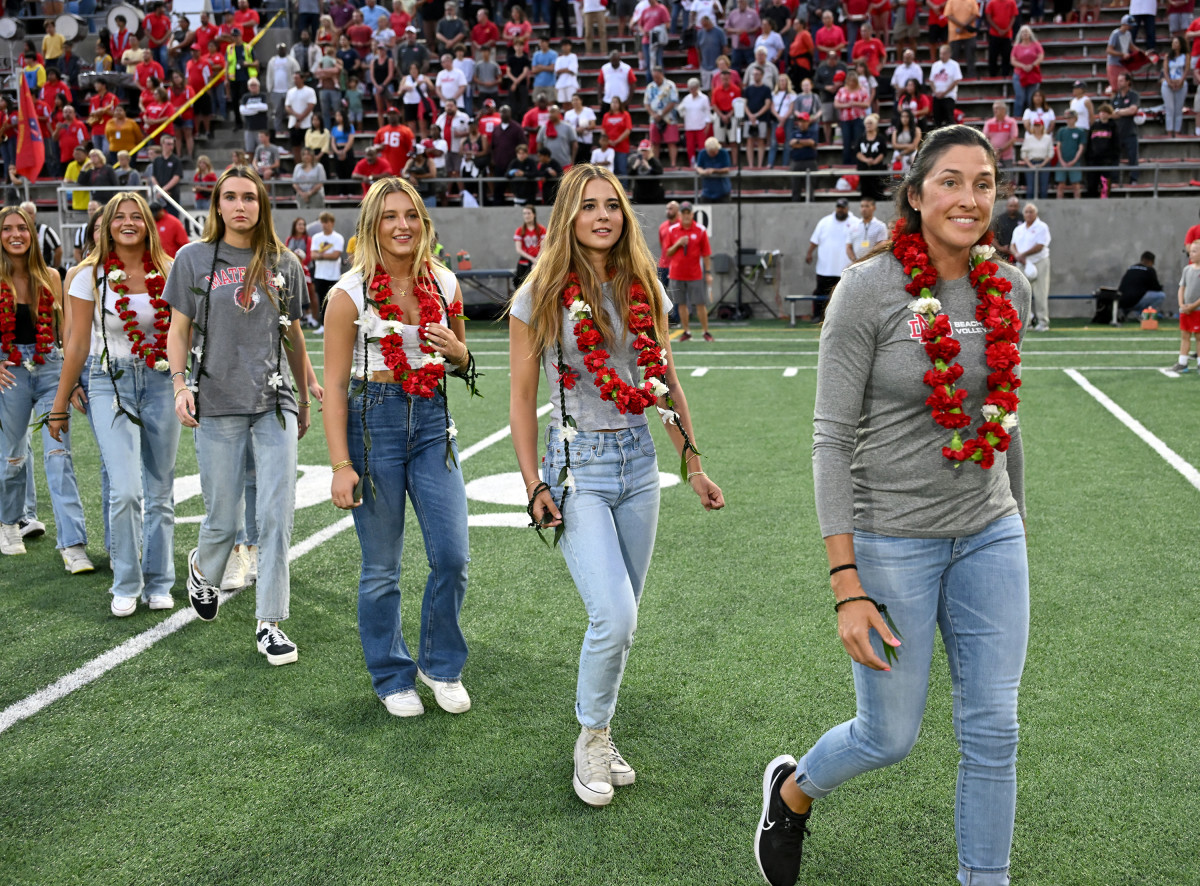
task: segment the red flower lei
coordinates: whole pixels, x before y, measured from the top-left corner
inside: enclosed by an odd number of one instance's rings
[[[1021,362],[1018,346],[1022,323],[1006,294],[1012,290],[1009,281],[998,275],[998,265],[990,259],[988,249],[972,249],[969,279],[979,295],[975,318],[986,327],[986,363],[993,371],[987,376],[988,394],[984,401],[985,416],[974,437],[963,440],[958,431],[971,425],[971,418],[962,409],[968,391],[955,385],[964,371],[962,365],[953,361],[962,347],[953,337],[951,323],[946,315],[932,310],[922,314],[926,321],[920,337],[935,368],[926,372],[923,381],[934,390],[926,401],[936,423],[953,431],[950,445],[942,447],[942,455],[959,466],[965,461],[976,461],[984,470],[994,465],[994,451],[1006,452],[1011,439],[1005,425],[1012,426],[1007,420],[1012,415],[1014,423],[1019,400],[1015,392],[1022,384],[1012,371]],[[902,220],[892,229],[893,253],[911,279],[904,289],[916,299],[932,298],[932,289],[937,283],[937,271],[929,263],[928,248],[921,234],[905,234]],[[979,243],[979,247],[989,247],[993,237],[990,231]]]
[[[646,333],[654,328],[653,316],[643,286],[636,280],[631,284],[628,329],[635,337],[632,347],[639,352],[636,364],[644,367],[644,382],[639,388],[624,382],[606,362],[611,355],[600,347],[604,340],[590,314],[578,320],[574,328],[577,346],[584,355],[584,367],[594,375],[594,385],[600,388],[602,398],[613,401],[620,413],[641,414],[658,400],[653,380],[664,378],[666,370],[660,345]],[[562,295],[562,305],[570,311],[582,292],[577,274],[571,273]],[[564,366],[559,366],[560,380],[568,388],[573,387],[575,379],[564,374]]]
[[[0,354],[5,355],[7,360],[19,366],[22,362],[21,353],[15,343],[16,331],[16,300],[13,288],[8,282],[0,282]],[[35,352],[32,360],[39,365],[44,364],[44,355],[51,353],[54,342],[53,319],[53,297],[48,289],[44,288],[37,304],[35,331]]]
[[[130,310],[128,279],[122,260],[114,253],[110,255],[104,269],[108,287],[118,294],[114,307],[117,317],[124,322],[124,329],[134,357],[144,360],[149,368],[154,369],[157,363],[167,359],[166,346],[171,313],[169,303],[161,297],[165,287],[165,276],[154,266],[150,251],[143,251],[143,267],[150,304],[155,310],[153,327],[155,332],[153,344],[139,325],[136,311]],[[122,274],[121,280],[114,284],[108,275],[114,270],[119,270]]]
[[[394,378],[409,395],[431,399],[445,374],[444,359],[427,363],[415,369],[411,367],[404,352],[402,334],[391,332],[380,339],[380,347],[386,366],[393,371]],[[431,273],[419,275],[414,285],[414,293],[418,299],[419,311],[418,334],[421,352],[432,356],[437,352],[426,340],[425,334],[428,324],[440,322],[442,318],[442,304]],[[378,264],[369,286],[370,295],[384,321],[403,322],[403,311],[399,306],[391,304],[392,294],[389,274]],[[446,307],[447,320],[462,314],[462,302],[456,301]]]

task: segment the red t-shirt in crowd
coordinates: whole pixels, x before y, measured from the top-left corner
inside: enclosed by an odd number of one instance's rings
[[[685,229],[681,223],[674,224],[667,232],[667,244],[668,248],[681,239],[688,239],[687,245],[673,253],[669,258],[669,278],[673,280],[686,281],[703,279],[701,257],[712,255],[706,229],[694,221]]]
[[[171,20],[167,15],[160,13],[151,13],[144,19],[144,25],[150,46],[155,47],[164,45],[171,32]]]
[[[530,154],[535,155],[537,149],[536,140],[536,130],[547,124],[549,117],[549,110],[540,110],[535,106],[525,113],[522,119],[522,128],[526,130],[534,129],[534,133],[529,135],[528,143]]]
[[[92,135],[104,136],[106,126],[112,116],[111,111],[118,103],[116,95],[108,91],[103,96],[93,95],[88,99],[89,115],[101,114],[98,121],[92,125]]]
[[[526,254],[534,258],[538,257],[541,244],[546,235],[546,228],[538,223],[532,231],[523,226],[517,228],[514,234],[514,242],[518,243]]]
[[[163,79],[164,73],[162,67],[158,62],[152,60],[147,62],[142,62],[137,65],[135,75],[135,79],[139,87],[145,89],[151,76],[155,77],[161,82]]]
[[[393,170],[402,170],[407,160],[414,143],[414,134],[410,128],[402,124],[383,126],[376,134],[374,143],[381,146],[380,154]]]
[[[56,138],[60,152],[61,163],[69,163],[73,158],[74,149],[80,145],[87,145],[90,141],[87,127],[80,121],[76,120],[73,125],[69,125],[60,130]]]
[[[856,41],[852,54],[852,61],[856,61],[860,58],[866,58],[868,69],[872,76],[878,78],[881,71],[881,66],[886,54],[886,49],[883,43],[877,38],[866,39],[860,38]]]
[[[929,0],[929,9],[928,24],[931,26],[948,26],[948,20],[944,13],[946,1],[938,2],[935,0]]]
[[[608,136],[614,153],[629,153],[630,147],[630,131],[632,127],[632,119],[628,112],[623,111],[618,113],[605,113],[601,125],[602,129]],[[616,141],[616,136],[621,135],[622,131],[626,133],[620,141]]]
[[[183,224],[176,218],[167,212],[163,212],[162,217],[154,221],[163,249],[173,259],[181,247],[189,243],[189,239]]]
[[[666,251],[669,245],[667,241],[667,235],[670,228],[679,223],[675,220],[671,219],[666,219],[660,224],[658,232],[660,247],[660,256],[657,267],[662,268],[669,268],[669,262],[667,258]]]
[[[202,56],[208,52],[209,45],[215,38],[218,32],[218,28],[210,23],[209,25],[197,27],[194,45],[198,51]]]
[[[845,5],[846,13],[851,16],[866,16],[869,4],[867,0],[845,0]]]
[[[195,96],[195,91],[189,86],[185,86],[182,92],[172,88],[168,88],[169,99],[169,103],[173,111],[181,107],[189,101]],[[179,119],[184,120],[194,120],[194,105],[189,105]]]
[[[502,122],[499,113],[494,112],[483,116],[479,120],[479,127],[481,132],[486,136],[491,137],[496,126]]]
[[[509,21],[504,25],[503,32],[504,41],[508,46],[512,46],[515,39],[519,37],[524,37],[527,41],[532,31],[532,24],[527,21],[520,23]]]
[[[470,34],[472,42],[481,45],[485,45],[489,43],[496,43],[499,39],[499,30],[494,22],[489,21],[477,24],[472,27]]]
[[[392,174],[393,170],[389,163],[382,157],[377,157],[374,165],[365,157],[358,161],[352,171],[352,175],[358,175],[369,176],[377,178]],[[370,182],[363,180],[363,195],[369,190]]]
[[[728,87],[719,84],[712,87],[712,91],[711,102],[712,106],[723,112],[727,113],[732,110],[733,104],[733,100],[741,96],[741,89],[737,86],[732,84]]]
[[[828,50],[843,46],[847,43],[845,32],[841,27],[835,24],[827,27],[819,28],[814,36],[816,45],[823,53]]]
[[[989,35],[999,37],[1012,37],[1012,25],[1018,13],[1018,8],[1014,0],[989,0],[986,9],[988,15],[995,23],[989,25]]]
[[[174,109],[169,101],[164,103],[156,100],[145,105],[145,129],[148,134],[155,130],[163,121],[174,113]],[[175,136],[175,130],[173,121],[156,137],[160,139],[164,136]]]
[[[211,198],[213,187],[217,180],[217,176],[215,172],[202,174],[197,171],[193,176],[194,188],[194,193],[197,198],[206,199]],[[207,184],[211,186],[207,188],[202,187],[201,184]]]
[[[41,98],[46,101],[50,107],[54,107],[56,96],[62,93],[66,101],[70,104],[72,97],[70,87],[60,80],[52,82],[48,81],[41,91]]]
[[[398,9],[390,14],[389,19],[390,26],[393,32],[399,37],[403,36],[406,29],[412,21],[412,17],[402,9]]]
[[[254,38],[260,19],[258,12],[253,9],[238,10],[234,12],[233,19],[234,24],[241,28],[244,42],[248,43]]]

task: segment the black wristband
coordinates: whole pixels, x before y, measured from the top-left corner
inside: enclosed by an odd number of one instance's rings
[[[836,613],[842,605],[850,602],[861,601],[867,601],[882,611],[882,607],[872,598],[865,595],[855,596],[845,598],[836,602],[834,608]]]
[[[855,563],[852,562],[831,568],[828,575],[832,576],[836,573],[844,570],[853,569],[857,571],[857,567]]]

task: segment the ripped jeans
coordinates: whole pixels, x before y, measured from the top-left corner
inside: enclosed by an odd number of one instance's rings
[[[16,379],[13,387],[0,393],[0,523],[15,524],[22,518],[25,506],[31,426],[36,418],[51,411],[62,368],[61,352],[56,349],[46,356],[44,365],[32,363],[35,345],[16,345],[21,352],[22,364],[9,367]],[[44,464],[51,500],[59,549],[87,543],[84,515],[74,471],[70,448],[70,435],[64,432],[62,442],[55,441],[44,426],[41,431],[44,455]]]

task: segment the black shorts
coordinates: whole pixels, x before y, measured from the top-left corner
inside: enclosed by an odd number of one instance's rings
[[[289,130],[289,145],[292,147],[303,147],[304,145],[307,129],[298,127],[291,127]]]
[[[419,118],[419,111],[420,105],[416,103],[410,104],[406,103],[402,105],[403,109],[403,118],[406,123],[410,123],[417,122]]]
[[[929,42],[936,44],[946,43],[948,39],[948,25],[928,25],[929,37]]]
[[[212,102],[210,94],[206,92],[195,100],[193,107],[196,114],[202,116],[210,116],[212,111]]]
[[[618,17],[625,18],[631,17],[636,6],[635,0],[616,0],[616,14]]]

